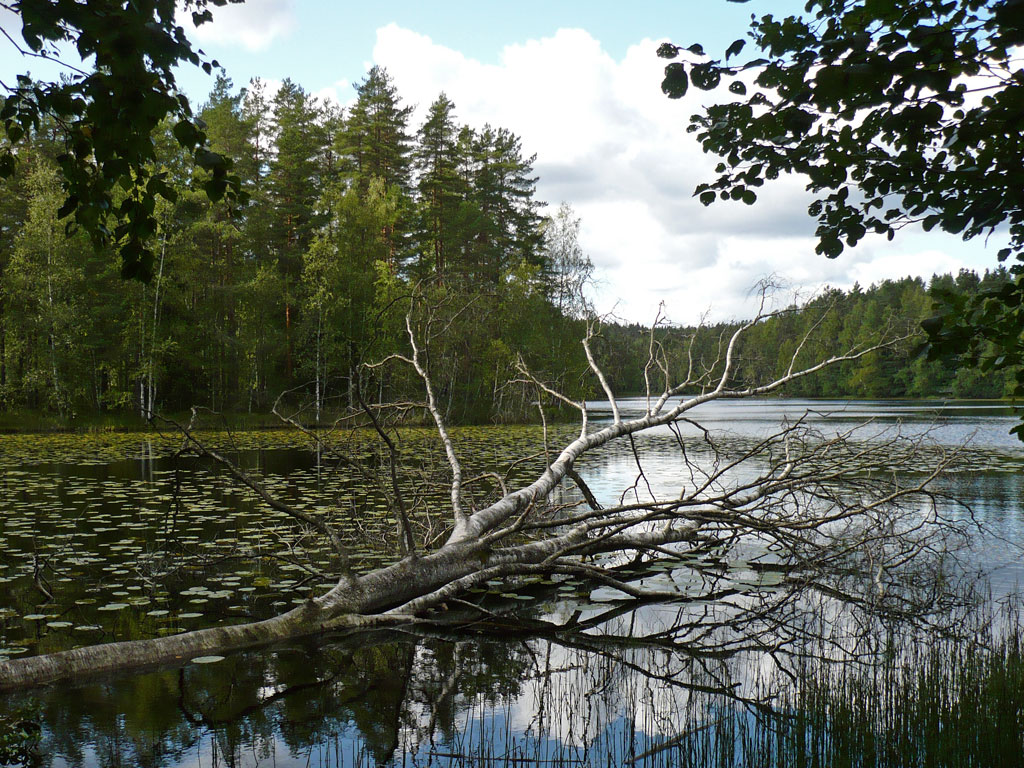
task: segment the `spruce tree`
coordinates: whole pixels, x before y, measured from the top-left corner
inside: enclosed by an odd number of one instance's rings
[[[284,275],[296,278],[301,270],[301,259],[322,219],[318,217],[315,204],[323,188],[321,160],[325,154],[322,110],[315,99],[293,81],[286,79],[273,98],[273,115],[275,135],[275,152],[270,164],[267,179],[268,195],[272,206],[271,229],[271,243]]]

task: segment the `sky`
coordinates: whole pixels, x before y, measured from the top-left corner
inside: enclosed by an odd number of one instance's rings
[[[964,243],[947,234],[904,231],[891,243],[871,236],[833,261],[814,253],[814,222],[805,212],[810,199],[798,178],[784,178],[763,188],[757,204],[718,203],[706,209],[691,195],[698,182],[712,179],[716,159],[705,155],[686,128],[689,115],[700,108],[700,95],[672,102],[659,91],[664,61],[654,55],[658,42],[701,43],[709,52],[722,50],[746,32],[751,14],[798,12],[803,4],[792,0],[635,2],[596,0],[520,0],[516,4],[486,0],[393,0],[387,3],[356,3],[325,0],[252,0],[214,11],[214,21],[197,29],[186,27],[207,56],[218,60],[238,87],[259,76],[271,87],[289,77],[308,91],[346,106],[354,100],[354,88],[374,63],[386,67],[405,103],[414,107],[413,128],[418,126],[427,107],[443,91],[455,102],[458,121],[477,127],[489,122],[519,134],[526,155],[536,154],[537,196],[553,209],[567,201],[581,220],[580,244],[595,264],[594,302],[597,310],[631,322],[650,323],[663,301],[670,321],[685,324],[749,317],[756,308],[753,287],[765,277],[787,286],[776,300],[787,305],[794,297],[808,297],[826,285],[844,288],[896,278],[994,266],[1001,239]],[[0,80],[31,68],[38,77],[49,74],[0,42]],[[190,67],[179,72],[179,85],[200,105],[212,86],[212,78]],[[0,27],[15,32],[17,19],[0,16]]]

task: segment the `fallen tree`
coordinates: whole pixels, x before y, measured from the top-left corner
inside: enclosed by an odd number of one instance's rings
[[[646,407],[636,418],[626,418],[591,348],[600,323],[592,318],[582,343],[591,369],[611,408],[611,423],[593,424],[587,403],[570,400],[521,364],[517,383],[534,391],[543,421],[546,403],[578,408],[582,424],[577,436],[553,450],[544,427],[544,470],[515,489],[497,472],[468,478],[430,376],[430,343],[445,327],[415,299],[405,320],[409,349],[366,367],[369,373],[400,364],[415,373],[426,395],[423,403],[362,404],[363,423],[377,434],[385,454],[385,490],[398,534],[399,555],[391,565],[361,571],[353,566],[345,538],[311,502],[300,506],[281,500],[256,476],[199,438],[193,424],[180,426],[185,448],[211,458],[263,502],[331,543],[337,570],[336,586],[273,618],[147,639],[103,644],[0,662],[0,689],[30,686],[78,676],[185,662],[189,659],[323,632],[427,622],[478,621],[491,615],[488,607],[466,600],[469,591],[498,581],[511,591],[529,577],[573,577],[637,600],[713,600],[722,594],[718,577],[704,580],[705,587],[685,594],[644,582],[658,564],[714,570],[739,548],[768,568],[898,615],[925,610],[933,596],[905,590],[900,576],[908,567],[944,569],[951,535],[963,532],[955,523],[942,517],[929,486],[951,459],[938,451],[912,483],[898,481],[892,469],[919,460],[923,440],[868,426],[825,435],[802,418],[727,452],[691,418],[691,412],[708,402],[769,394],[798,378],[903,341],[894,337],[811,364],[800,364],[811,334],[800,342],[785,373],[761,384],[734,385],[732,375],[745,332],[774,314],[765,308],[721,342],[715,360],[688,359],[686,372],[674,379],[655,326],[651,328]],[[411,480],[404,474],[388,414],[423,408],[433,422],[443,448],[450,500],[443,537],[437,537],[437,509],[416,514],[406,500]],[[613,504],[602,503],[588,486],[578,466],[583,458],[619,441],[630,445],[638,481]],[[635,438],[657,428],[669,429],[679,451],[679,481],[672,495],[654,492]],[[298,418],[280,414],[330,452],[329,431],[307,429]],[[497,491],[486,500],[470,489],[486,480]]]

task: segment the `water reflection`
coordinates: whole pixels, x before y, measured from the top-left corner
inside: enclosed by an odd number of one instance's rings
[[[934,697],[930,715],[942,717],[961,681],[950,679],[948,662],[976,663],[982,652],[962,643],[966,632],[985,634],[986,615],[965,607],[939,624],[881,618],[830,597],[794,590],[784,599],[764,591],[714,605],[625,607],[582,603],[573,610],[560,602],[526,620],[500,626],[494,621],[457,633],[425,629],[341,636],[316,644],[292,644],[266,651],[237,654],[215,665],[197,665],[87,685],[42,699],[44,766],[300,766],[415,765],[419,766],[538,765],[622,766],[834,764],[833,739],[865,738],[894,714],[881,709],[861,688],[873,681],[891,686],[882,699]],[[1009,750],[1020,742],[1020,732],[989,730],[957,734],[964,739],[987,736],[986,750]],[[830,719],[841,706],[860,713],[841,726],[862,731],[841,733]],[[1018,676],[993,682],[1024,682],[1019,656],[998,674]],[[990,692],[986,706],[1004,705],[1000,696],[1021,697],[1024,692],[1011,686],[1006,693]],[[923,665],[937,675],[902,672]],[[918,729],[929,725],[923,720],[903,724]],[[800,738],[817,740],[816,747],[798,743]]]
[[[588,590],[571,580],[532,584],[523,603],[488,596],[482,620],[460,633],[422,625],[391,633],[363,633],[233,655],[221,661],[7,697],[0,712],[36,705],[44,728],[40,762],[48,766],[236,766],[505,765],[662,766],[833,765],[844,756],[865,765],[1016,765],[1024,731],[1024,677],[1016,635],[1020,614],[980,601],[990,586],[969,580],[976,569],[992,576],[991,590],[1004,604],[1024,578],[1019,546],[1024,540],[1019,444],[1003,435],[1015,421],[1001,406],[964,406],[937,412],[932,404],[815,403],[809,404],[838,425],[873,416],[881,429],[900,420],[949,445],[974,432],[979,450],[968,470],[943,479],[949,512],[984,525],[963,582],[937,584],[933,571],[905,588],[943,589],[931,612],[909,613],[879,599],[860,575],[813,583],[769,570],[706,560],[649,577],[675,584],[680,600],[639,605],[608,589]],[[75,556],[99,552],[97,563],[73,563],[61,586],[71,603],[96,599],[95,585],[153,601],[94,630],[110,636],[140,636],[192,626],[148,614],[171,610],[205,623],[271,612],[302,596],[301,575],[268,563],[240,573],[234,563],[182,571],[158,593],[149,593],[139,553],[156,550],[167,530],[208,559],[241,546],[265,547],[283,535],[220,475],[195,460],[170,461],[161,446],[143,441],[126,460],[88,465],[38,461],[4,477],[3,561],[5,600],[20,607],[43,603],[25,565],[33,552],[46,552],[39,530],[58,538],[74,520],[90,521],[89,536],[68,540]],[[670,432],[642,437],[646,476],[639,484],[632,450],[621,445],[589,457],[579,468],[603,503],[621,498],[624,488],[637,497],[677,495],[695,479],[679,461]],[[726,428],[716,447],[728,453],[777,426],[780,414],[798,418],[809,403],[776,400],[721,404],[700,414],[706,426]],[[292,498],[338,484],[338,477],[308,451],[261,449],[236,454]],[[23,623],[0,617],[0,630],[34,652],[97,638],[36,621],[22,637]],[[189,513],[176,518],[166,495],[179,472]],[[87,604],[45,619],[93,623]],[[686,580],[694,580],[715,599],[685,603]],[[353,488],[352,510],[365,515],[374,498]],[[689,447],[700,461],[714,455],[700,442]],[[222,550],[199,551],[200,542],[213,540]],[[471,438],[490,447],[493,432]],[[209,581],[206,591],[188,593],[195,584]]]
[[[720,400],[702,405],[692,412],[707,429],[745,436],[762,436],[777,428],[781,421],[805,418],[809,423],[834,425],[840,428],[873,420],[884,427],[899,423],[905,427],[906,435],[927,430],[932,439],[944,445],[959,445],[967,441],[978,449],[995,450],[1021,456],[1022,444],[1009,430],[1020,423],[1021,407],[1009,405],[1004,402],[904,400],[836,400],[781,398],[750,398],[736,401]],[[647,406],[647,398],[622,398],[617,402],[624,419],[643,414]],[[588,407],[596,416],[610,418],[610,408],[606,401],[588,401]]]

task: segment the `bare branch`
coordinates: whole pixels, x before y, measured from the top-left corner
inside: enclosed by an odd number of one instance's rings
[[[593,511],[598,512],[602,511],[602,507],[587,484],[574,468],[570,466],[565,473],[576,485],[579,489],[587,503]]]
[[[397,450],[394,442],[390,436],[383,428],[375,413],[365,402],[362,395],[361,388],[357,386],[355,393],[361,408],[370,420],[374,429],[388,447],[389,466],[393,497],[406,554],[416,556],[416,546],[409,519],[408,513],[398,478],[397,469],[398,461]]]
[[[446,427],[443,416],[438,406],[430,376],[422,364],[420,351],[412,325],[411,310],[405,317],[407,335],[413,354],[411,359],[394,356],[411,364],[422,380],[427,394],[427,407],[434,421],[443,444],[452,473],[451,492],[451,501],[455,522],[455,529],[452,534],[453,538],[458,538],[468,524],[470,518],[463,508],[461,491],[462,477],[462,468],[455,451],[454,446]]]
[[[575,401],[547,385],[535,377],[528,368],[520,355],[517,359],[516,369],[525,377],[525,382],[533,385],[537,387],[545,393],[557,400],[579,410],[581,415],[581,435],[585,435],[587,430],[588,420],[588,412],[585,400]]]
[[[651,404],[652,392],[650,378],[651,367],[657,366],[663,375],[665,383],[662,393],[670,389],[669,370],[663,358],[663,353],[660,343],[656,339],[656,330],[664,321],[664,302],[660,302],[656,316],[650,327],[649,336],[648,359],[644,367],[644,377],[647,402],[647,411],[650,415],[653,411]]]
[[[350,568],[348,550],[333,527],[317,515],[311,514],[285,503],[270,493],[260,481],[243,470],[238,465],[207,445],[195,435],[194,426],[199,409],[193,406],[190,424],[185,426],[165,417],[156,417],[176,428],[181,434],[185,442],[202,455],[207,456],[226,469],[231,476],[255,493],[262,501],[272,508],[308,525],[323,535],[330,541],[339,561],[342,582],[350,585],[354,583],[354,577]]]
[[[593,328],[595,320],[591,319],[587,321],[587,330],[582,343],[590,367],[598,379],[612,408],[614,421],[616,425],[622,423],[617,401],[603,373],[597,364],[592,352],[590,345],[590,341],[593,337]]]

